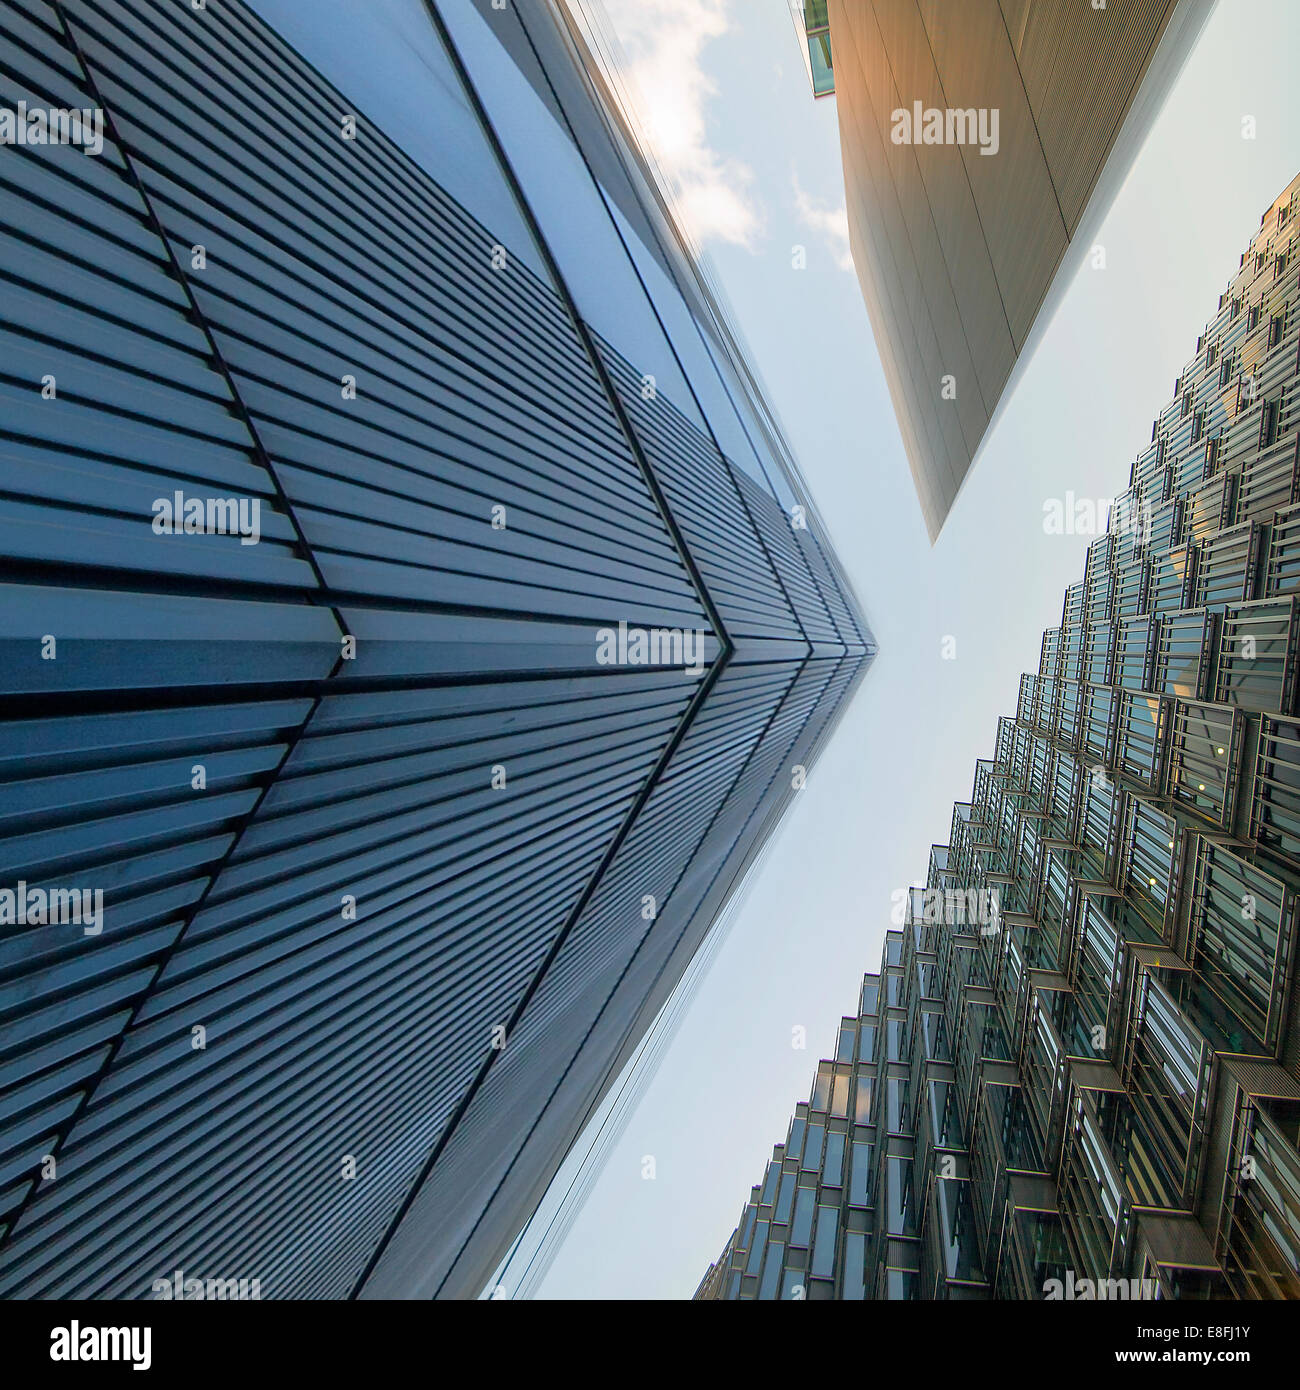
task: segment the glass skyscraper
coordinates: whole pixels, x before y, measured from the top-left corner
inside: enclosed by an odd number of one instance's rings
[[[1060,624],[1044,634],[1038,672],[1023,677],[1016,717],[1000,720],[992,758],[977,763],[971,799],[954,807],[949,844],[933,848],[926,885],[901,892],[879,972],[865,977],[857,1016],[842,1019],[835,1056],[823,1062],[726,1247],[701,1283],[697,1298],[989,1299],[1300,1298],[1300,998],[1297,905],[1300,900],[1300,719],[1296,704],[1300,585],[1300,177],[1270,206],[1111,509],[1108,530],[1090,544],[1084,577],[1066,591]],[[1068,493],[1043,524],[1077,531],[1089,515]]]
[[[559,6],[468,0],[195,0],[0,0],[0,548],[5,560],[0,612],[0,1297],[151,1297],[194,1280],[256,1280],[262,1298],[476,1296],[804,777],[872,656],[872,641],[760,389],[587,52]]]

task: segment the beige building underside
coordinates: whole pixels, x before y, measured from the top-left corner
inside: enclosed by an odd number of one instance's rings
[[[930,538],[935,540],[994,418],[1076,268],[1214,4],[1212,0],[1109,0],[1098,10],[1087,0],[830,0],[829,14],[851,246]],[[998,153],[982,154],[978,145],[893,143],[893,113],[919,101],[924,108],[998,111]]]

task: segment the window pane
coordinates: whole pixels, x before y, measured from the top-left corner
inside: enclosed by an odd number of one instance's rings
[[[843,1162],[845,1142],[845,1135],[837,1133],[828,1133],[826,1141],[826,1152],[823,1182],[829,1186],[840,1186],[843,1181]]]
[[[850,1204],[864,1207],[868,1202],[869,1179],[871,1156],[871,1149],[869,1144],[855,1142],[852,1146],[852,1165],[850,1189]]]
[[[797,1193],[793,1226],[790,1238],[791,1245],[807,1246],[811,1237],[813,1216],[815,1203],[815,1188],[800,1188]]]
[[[837,1227],[839,1213],[837,1207],[821,1206],[818,1210],[817,1230],[812,1262],[812,1274],[821,1277],[833,1277]]]
[[[820,1167],[824,1130],[823,1124],[809,1124],[802,1165],[806,1171],[817,1171]]]
[[[784,1251],[784,1244],[776,1241],[770,1247],[767,1259],[764,1267],[759,1290],[759,1299],[772,1300],[776,1298]]]
[[[842,1297],[846,1300],[860,1300],[865,1298],[864,1274],[865,1262],[865,1237],[862,1233],[848,1232],[845,1237],[845,1253]]]
[[[847,1116],[849,1081],[849,1074],[839,1074],[834,1077],[832,1093],[831,1113],[839,1117]]]
[[[795,1188],[796,1178],[794,1173],[786,1173],[782,1175],[779,1193],[775,1211],[775,1220],[779,1223],[789,1223]]]
[[[828,1070],[819,1070],[815,1080],[811,1104],[812,1109],[825,1112],[829,1107],[830,1082],[831,1078]]]
[[[781,1169],[778,1164],[774,1162],[769,1164],[764,1183],[761,1196],[762,1203],[769,1205],[774,1201]]]
[[[757,1224],[757,1234],[751,1247],[745,1268],[745,1275],[757,1275],[760,1268],[763,1252],[766,1246],[769,1222],[760,1220]]]

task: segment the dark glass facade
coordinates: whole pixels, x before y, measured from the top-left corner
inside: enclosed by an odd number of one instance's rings
[[[769,411],[579,41],[549,4],[236,0],[0,0],[0,111],[104,111],[103,146],[0,143],[0,550],[5,558],[0,616],[0,1297],[147,1297],[172,1276],[258,1281],[262,1298],[476,1296],[797,786],[870,659],[872,643]]]
[[[1044,634],[1039,671],[1023,677],[1017,714],[1000,722],[993,757],[977,764],[971,800],[954,808],[949,844],[933,848],[926,885],[902,894],[879,972],[865,977],[857,1016],[842,1019],[837,1055],[825,1062],[698,1297],[859,1299],[1300,1298],[1300,997],[1296,910],[1300,897],[1300,716],[1297,711],[1297,604],[1300,600],[1300,236],[1300,177],[1270,207],[1111,510],[1109,530],[1090,545],[1084,579],[1067,590],[1060,625]]]

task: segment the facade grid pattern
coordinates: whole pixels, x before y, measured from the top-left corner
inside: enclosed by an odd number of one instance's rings
[[[1270,207],[1112,508],[1109,530],[1090,546],[1083,580],[1067,589],[1060,625],[1044,635],[1038,672],[1023,676],[1016,715],[1000,720],[993,757],[977,763],[970,802],[955,805],[948,845],[933,847],[925,887],[910,890],[903,922],[887,932],[882,967],[863,982],[858,1016],[842,1019],[836,1056],[825,1062],[697,1298],[1037,1299],[1047,1297],[1300,1298],[1300,1007],[1296,910],[1300,895],[1300,720],[1296,711],[1297,601],[1300,596],[1300,177]]]
[[[263,1298],[476,1297],[594,1108],[658,1012],[793,794],[792,768],[814,762],[874,648],[753,374],[558,7],[444,1],[228,0],[202,7],[142,0],[0,0],[0,108],[103,112],[103,150],[34,143],[0,145],[0,832],[0,977],[0,1297],[143,1298],[178,1269],[198,1278],[257,1281]],[[176,495],[256,508],[257,538],[152,525]],[[12,912],[16,893],[103,893],[97,932]],[[669,635],[641,660],[602,660],[603,631]]]

